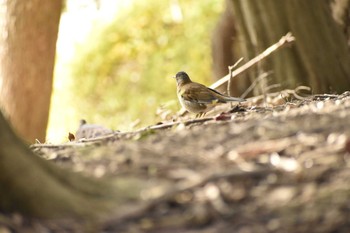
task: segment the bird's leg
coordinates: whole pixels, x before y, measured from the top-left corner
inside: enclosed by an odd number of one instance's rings
[[[203,112],[199,112],[201,113],[196,114],[195,118],[198,119],[196,118],[201,118],[206,114]]]

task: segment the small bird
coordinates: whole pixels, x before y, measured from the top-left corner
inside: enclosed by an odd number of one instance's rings
[[[179,71],[174,78],[175,78],[177,82],[177,94],[179,101],[183,108],[192,113],[196,113],[198,117],[199,116],[204,116],[207,111],[211,110],[217,103],[238,102],[242,102],[246,100],[241,98],[236,98],[228,96],[222,94],[217,91],[207,87],[199,83],[193,82],[191,80],[187,73],[183,71]]]

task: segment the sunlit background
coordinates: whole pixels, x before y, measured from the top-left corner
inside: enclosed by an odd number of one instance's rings
[[[160,112],[176,112],[179,108],[176,97],[176,83],[172,78],[178,71],[183,70],[189,73],[194,80],[206,83],[210,83],[211,73],[211,54],[210,49],[212,30],[222,10],[224,1],[208,0],[185,0],[150,1],[144,0],[123,1],[105,0],[68,0],[61,18],[57,49],[54,84],[47,138],[48,142],[62,142],[67,141],[68,132],[75,133],[80,119],[85,119],[90,123],[100,124],[112,129],[124,131],[154,123],[160,120]]]

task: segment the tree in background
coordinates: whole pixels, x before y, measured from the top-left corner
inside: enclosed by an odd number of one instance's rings
[[[49,1],[41,0],[30,0],[26,1],[18,0],[13,0],[9,1],[2,1],[0,5],[1,16],[0,27],[2,32],[0,35],[0,106],[6,116],[19,134],[28,142],[33,142],[36,138],[44,142],[46,132],[50,103],[50,98],[52,90],[52,83],[55,53],[58,28],[62,5],[62,0]]]
[[[224,76],[228,73],[228,67],[232,65],[234,61],[238,59],[237,54],[234,49],[233,45],[233,41],[236,39],[237,33],[233,11],[231,0],[225,0],[225,9],[221,15],[213,31],[211,45],[212,56],[213,66],[213,75],[215,79],[219,79]]]
[[[277,41],[288,32],[292,32],[297,41],[292,49],[283,49],[247,72],[246,77],[239,78],[233,80],[231,89],[233,95],[239,95],[246,90],[252,81],[264,72],[272,71],[270,82],[281,84],[283,88],[294,88],[299,85],[309,85],[315,93],[334,92],[342,92],[350,88],[350,54],[345,35],[332,17],[332,12],[328,1],[305,1],[301,0],[287,1],[269,0],[265,1],[249,0],[227,0],[230,16],[225,20],[234,20],[237,36],[232,39],[231,45],[226,45],[225,52],[230,53],[234,47],[234,54],[230,57],[235,59],[225,63],[213,62],[218,66],[225,66],[229,63],[233,64],[239,57],[243,57],[246,61],[252,58]],[[223,51],[213,51],[214,59]],[[222,28],[223,22],[217,24],[217,32]],[[228,33],[226,32],[215,37],[227,37]],[[340,8],[349,7],[349,1],[341,1],[347,3]],[[221,77],[221,73],[216,72],[216,78]],[[260,90],[255,90],[256,95]],[[225,59],[222,55],[220,59]]]

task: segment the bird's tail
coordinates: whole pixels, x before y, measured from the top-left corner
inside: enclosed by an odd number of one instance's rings
[[[242,102],[246,101],[246,99],[235,97],[223,96],[224,100],[228,102]]]
[[[217,98],[218,98],[219,102],[243,102],[247,100],[245,99],[236,97],[232,97],[224,95],[217,91],[213,89],[211,89],[209,88]]]

